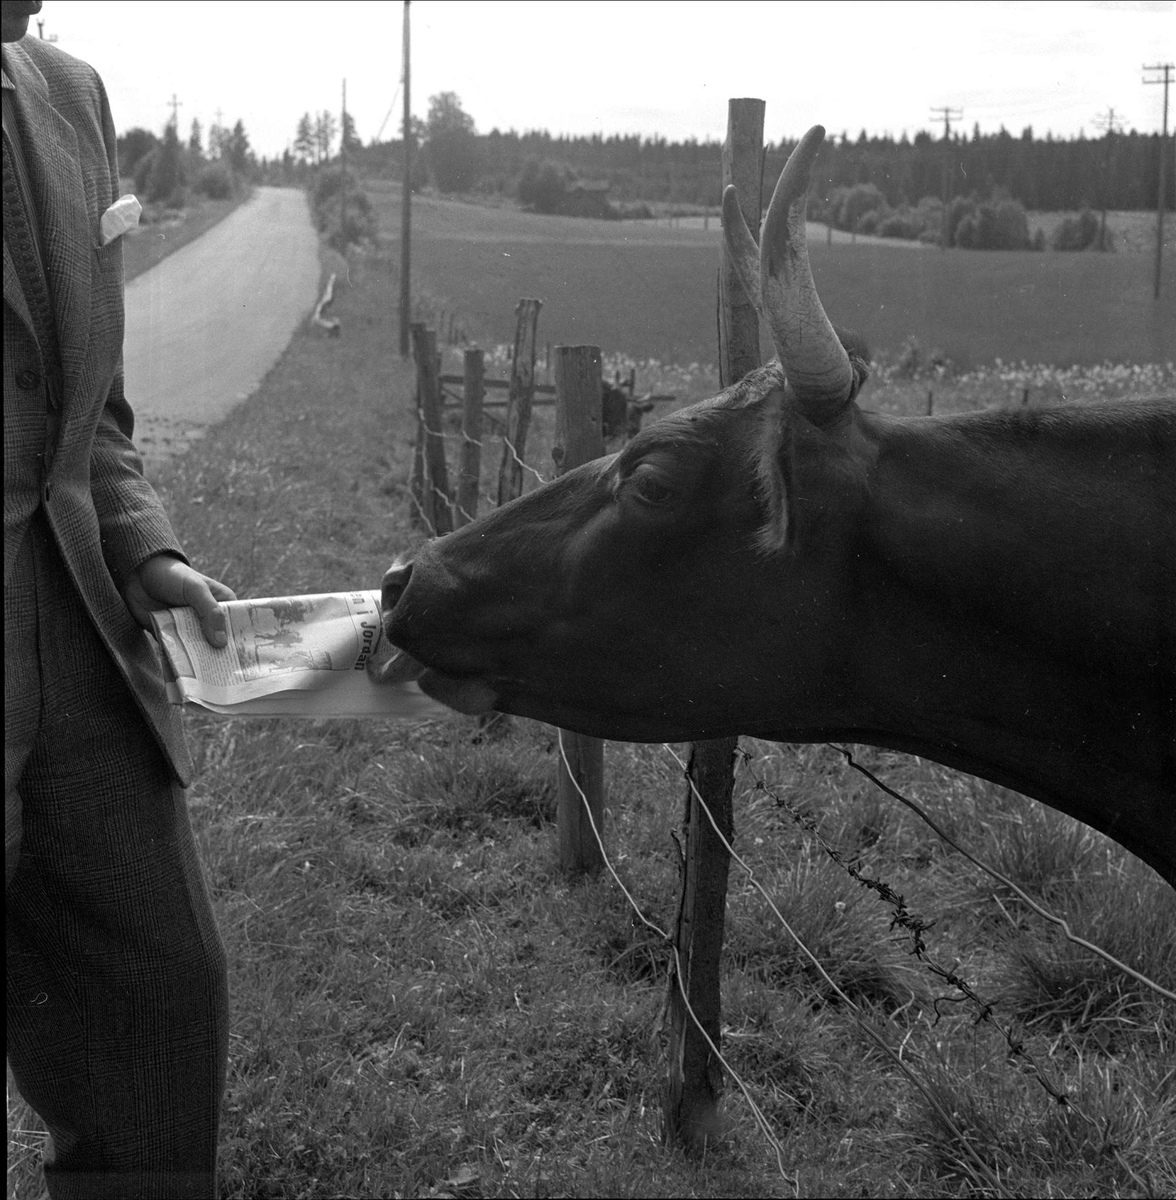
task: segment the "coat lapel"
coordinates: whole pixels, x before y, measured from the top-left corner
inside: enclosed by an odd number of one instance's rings
[[[16,115],[38,218],[46,274],[53,299],[64,378],[63,410],[68,411],[69,402],[77,386],[85,360],[90,330],[89,314],[95,219],[89,215],[85,184],[78,156],[77,137],[72,125],[53,107],[44,77],[17,42],[6,46],[7,71],[15,86]],[[6,254],[4,287],[9,292],[9,262]]]

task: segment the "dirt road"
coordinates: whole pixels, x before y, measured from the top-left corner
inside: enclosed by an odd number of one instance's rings
[[[183,450],[208,425],[221,419],[237,404],[249,396],[286,347],[296,327],[314,305],[319,274],[317,240],[303,191],[264,187],[226,219],[131,282],[126,288],[126,330],[124,357],[127,395],[136,414],[136,440],[148,466]]]

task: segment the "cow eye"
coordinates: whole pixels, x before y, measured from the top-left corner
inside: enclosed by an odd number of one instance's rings
[[[647,504],[656,505],[664,504],[673,496],[673,490],[666,482],[664,478],[655,471],[644,465],[636,470],[632,478],[632,485],[638,497]]]

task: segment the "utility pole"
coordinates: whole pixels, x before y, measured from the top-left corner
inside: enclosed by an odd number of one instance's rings
[[[1162,78],[1144,79],[1144,85],[1162,84],[1164,89],[1162,134],[1160,144],[1158,196],[1157,203],[1157,223],[1154,280],[1154,298],[1158,300],[1161,289],[1164,214],[1166,205],[1166,159],[1168,136],[1168,107],[1169,87],[1172,81],[1172,74],[1176,67],[1176,63],[1166,62],[1142,66],[1144,71],[1162,71]]]
[[[946,105],[931,109],[932,120],[942,119],[944,123],[944,150],[942,215],[940,245],[941,250],[947,249],[948,233],[948,207],[950,196],[950,178],[951,172],[950,127],[951,121],[961,119],[963,114],[962,109],[957,110]]]
[[[45,20],[38,17],[37,22],[39,37],[41,40],[45,40],[55,44],[58,40],[57,34],[51,34],[46,37],[45,31]]]
[[[175,126],[178,135],[178,108],[183,104],[178,99],[175,92],[168,103],[172,110],[172,119],[171,123]]]
[[[1101,201],[1101,212],[1098,245],[1100,252],[1106,251],[1106,218],[1108,205],[1107,198],[1110,183],[1114,178],[1114,159],[1115,135],[1122,129],[1122,121],[1116,118],[1114,107],[1109,107],[1106,114],[1099,114],[1094,119],[1094,125],[1106,134],[1106,147],[1102,164]]]
[[[401,358],[407,358],[410,353],[409,327],[411,316],[410,269],[411,230],[411,183],[412,149],[410,91],[410,0],[404,0],[403,17],[403,132],[404,166],[401,243],[401,285],[399,319],[399,341]]]

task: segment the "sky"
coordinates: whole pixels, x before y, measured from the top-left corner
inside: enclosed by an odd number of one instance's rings
[[[554,134],[620,134],[722,140],[728,97],[753,96],[766,100],[765,140],[777,142],[820,122],[834,134],[942,132],[933,110],[946,105],[963,114],[956,128],[1019,133],[1030,124],[1037,136],[1094,136],[1111,108],[1117,124],[1150,132],[1160,129],[1164,88],[1143,85],[1143,64],[1176,61],[1176,4],[1169,0],[1133,3],[1015,0],[752,2],[565,0],[413,0],[412,8],[411,111],[424,119],[431,94],[455,91],[479,131],[545,129]],[[300,114],[328,108],[338,114],[346,78],[347,103],[362,141],[396,136],[401,114],[403,5],[396,0],[164,0],[111,3],[106,0],[46,0],[40,18],[61,48],[95,65],[105,80],[119,131],[139,125],[161,132],[177,96],[180,129],[185,138],[194,117],[204,126],[243,120],[257,156],[278,156],[291,143]],[[1169,130],[1176,126],[1176,94],[1170,100]]]

